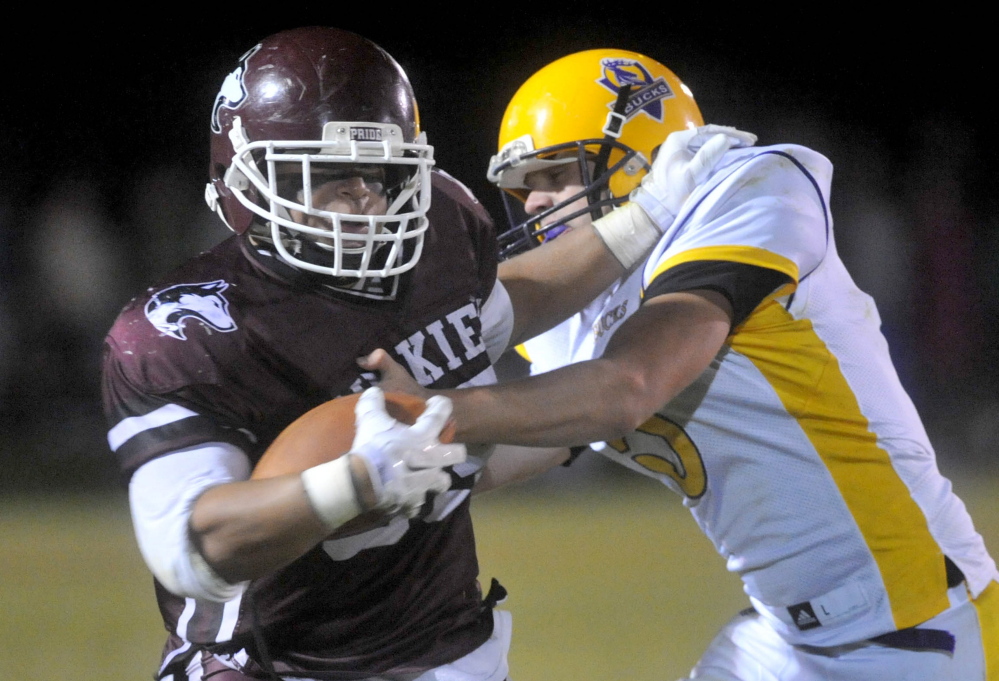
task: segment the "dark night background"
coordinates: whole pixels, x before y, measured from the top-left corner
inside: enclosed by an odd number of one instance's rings
[[[999,353],[996,349],[999,282],[999,180],[992,99],[996,61],[982,19],[941,16],[903,17],[895,25],[858,15],[830,19],[812,15],[739,17],[734,10],[667,11],[666,5],[618,7],[615,15],[564,5],[561,12],[524,5],[518,14],[490,5],[481,19],[474,4],[442,10],[412,5],[407,14],[372,6],[370,16],[307,8],[274,21],[235,20],[236,6],[210,8],[188,19],[63,21],[57,28],[36,19],[8,28],[23,44],[0,47],[4,76],[0,123],[0,489],[103,488],[116,483],[99,407],[98,364],[102,334],[131,295],[164,271],[227,235],[202,200],[208,157],[208,116],[217,90],[242,53],[265,35],[298,25],[329,24],[359,32],[386,48],[410,74],[438,165],[467,184],[502,222],[498,195],[483,178],[503,109],[522,80],[564,53],[596,47],[619,47],[643,52],[669,66],[691,87],[706,119],[759,133],[761,144],[792,142],[814,147],[834,162],[833,207],[839,250],[862,288],[877,298],[887,336],[903,377],[947,465],[996,473],[995,439],[999,432]]]

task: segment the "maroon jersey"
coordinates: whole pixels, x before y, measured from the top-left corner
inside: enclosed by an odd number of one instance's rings
[[[236,444],[255,462],[278,433],[303,413],[330,398],[366,389],[376,377],[362,374],[354,360],[378,347],[385,348],[424,385],[443,388],[492,379],[479,313],[494,284],[497,264],[494,228],[487,215],[460,184],[434,172],[430,224],[419,265],[396,281],[375,282],[361,295],[339,289],[335,280],[289,268],[242,237],[233,237],[188,262],[126,306],[106,338],[103,380],[104,406],[110,424],[109,440],[126,481],[142,463],[176,450],[216,441]],[[453,661],[481,645],[492,632],[492,616],[476,589],[478,569],[467,498],[474,466],[455,474],[455,489],[440,497],[425,517],[394,520],[395,530],[359,549],[356,538],[323,543],[281,571],[252,582],[238,602],[216,603],[175,596],[156,583],[157,600],[170,636],[164,655],[165,672],[199,648],[232,652],[245,648],[258,661],[264,647],[279,674],[336,679],[362,678],[377,674],[421,671]]]

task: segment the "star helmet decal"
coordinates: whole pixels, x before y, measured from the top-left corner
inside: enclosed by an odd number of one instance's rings
[[[632,86],[624,113],[625,119],[630,119],[641,112],[659,123],[663,121],[663,100],[676,96],[670,86],[663,77],[654,78],[641,62],[633,59],[621,58],[603,58],[600,63],[603,75],[595,81],[614,94],[615,98],[609,101],[608,108],[613,109],[618,91],[625,86]]]

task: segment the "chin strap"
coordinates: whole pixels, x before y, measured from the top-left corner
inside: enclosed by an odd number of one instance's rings
[[[618,91],[617,99],[612,111],[608,112],[607,119],[603,129],[604,141],[596,157],[594,169],[592,177],[597,178],[601,177],[607,169],[611,150],[611,142],[619,138],[624,124],[627,120],[624,114],[627,107],[632,89],[632,85],[623,85]],[[589,186],[592,178],[587,176],[587,168],[584,161],[580,166],[584,183]],[[593,220],[597,219],[603,215],[603,208],[594,208],[591,212]],[[592,204],[600,198],[588,194],[587,201]],[[585,153],[583,149],[579,153]]]
[[[618,139],[621,134],[621,130],[627,119],[624,115],[632,88],[632,85],[624,85],[618,91],[618,96],[612,111],[608,113],[605,125],[602,130],[605,142]],[[604,143],[596,159],[595,176],[599,176],[606,169],[610,153],[610,145]]]

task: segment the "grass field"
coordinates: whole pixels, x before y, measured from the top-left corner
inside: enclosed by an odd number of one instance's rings
[[[568,485],[558,490],[542,484],[484,495],[474,505],[483,583],[498,576],[511,593],[503,607],[514,613],[514,640],[511,658],[513,681],[601,680],[670,681],[684,675],[720,625],[746,604],[737,579],[725,572],[722,562],[676,498],[638,476],[611,476],[603,487]],[[73,678],[97,678],[109,681],[150,679],[164,636],[151,594],[151,583],[134,543],[123,495],[5,498],[0,505],[0,681],[60,681]],[[999,480],[955,481],[994,555],[999,554]]]

